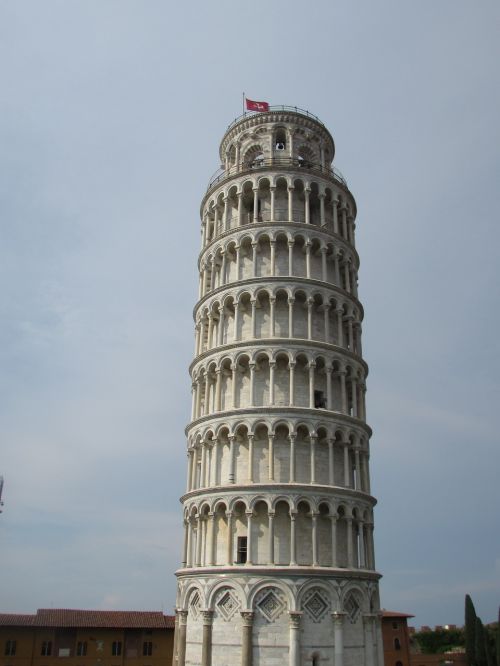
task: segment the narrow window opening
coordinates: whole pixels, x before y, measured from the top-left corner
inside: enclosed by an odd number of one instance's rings
[[[5,650],[4,652],[5,656],[15,656],[16,652],[17,645],[17,641],[15,640],[7,640],[5,644]]]
[[[245,564],[247,561],[247,537],[238,537],[237,544],[237,564]]]
[[[276,133],[275,142],[276,140],[275,147],[276,151],[284,151],[286,148],[286,133],[284,129],[279,129]]]
[[[112,656],[120,656],[122,651],[122,645],[121,641],[113,641],[112,644]]]
[[[51,656],[52,652],[52,641],[44,641],[42,642],[41,651],[41,656]]]
[[[399,638],[395,638],[394,640],[394,644],[395,650],[400,650],[401,648],[401,644]]]
[[[314,404],[315,408],[321,409],[325,409],[326,407],[326,401],[325,397],[324,392],[319,390],[315,390],[314,393]]]
[[[87,654],[87,642],[85,641],[79,641],[77,644],[77,656],[86,656]]]

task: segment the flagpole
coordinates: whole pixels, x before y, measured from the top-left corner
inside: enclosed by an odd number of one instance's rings
[[[242,105],[243,115],[245,115],[245,94],[243,91],[242,96]]]

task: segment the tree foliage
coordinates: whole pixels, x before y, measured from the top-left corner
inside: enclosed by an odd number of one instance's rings
[[[498,619],[498,620],[496,632],[496,660],[497,666],[500,666],[500,608],[499,606]]]
[[[477,618],[474,606],[471,597],[467,594],[465,598],[465,650],[469,666],[477,666],[475,661],[476,645],[476,620]]]
[[[474,606],[470,596],[466,594],[465,601],[465,624],[464,633],[466,654],[469,666],[500,666],[500,608],[499,611],[499,624],[495,625],[484,626],[481,620],[476,614]]]
[[[464,633],[462,629],[443,629],[432,631],[417,632],[413,635],[413,639],[417,642],[422,652],[428,654],[444,653],[454,648],[464,646],[465,642]]]
[[[488,666],[486,654],[486,640],[484,628],[483,624],[480,618],[476,618],[475,629],[475,641],[474,662],[475,666]]]

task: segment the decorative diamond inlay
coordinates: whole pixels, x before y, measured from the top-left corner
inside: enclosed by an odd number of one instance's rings
[[[231,590],[225,590],[222,595],[217,602],[216,606],[225,621],[229,621],[240,607],[240,604],[238,600],[234,595]]]
[[[314,590],[302,606],[312,620],[317,623],[322,621],[329,609],[329,603],[323,596],[319,590]]]
[[[273,590],[269,590],[257,603],[256,605],[258,609],[269,622],[274,622],[285,609],[286,605]]]
[[[200,611],[200,605],[201,605],[199,593],[195,592],[191,598],[189,609],[194,619],[198,619]]]
[[[354,595],[350,594],[347,598],[344,604],[344,608],[349,618],[351,623],[355,623],[359,617],[360,611],[360,607]]]

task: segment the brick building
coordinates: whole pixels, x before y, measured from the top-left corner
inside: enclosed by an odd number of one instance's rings
[[[173,648],[174,618],[158,612],[77,610],[63,609],[39,609],[36,614],[0,614],[0,666],[60,666],[62,657],[66,666],[164,666],[170,663]]]
[[[409,638],[415,633],[415,629],[407,626],[407,619],[415,616],[408,614],[383,610],[381,614],[382,618],[382,631],[384,655],[384,666],[467,666],[467,659],[465,653],[459,650],[451,652],[432,654],[421,653]],[[421,627],[422,631],[433,631],[429,626]],[[435,630],[443,629],[443,627],[436,627]]]
[[[382,622],[382,634],[385,666],[411,666],[409,631],[407,623],[408,618],[414,617],[413,615],[385,610],[381,610]]]

